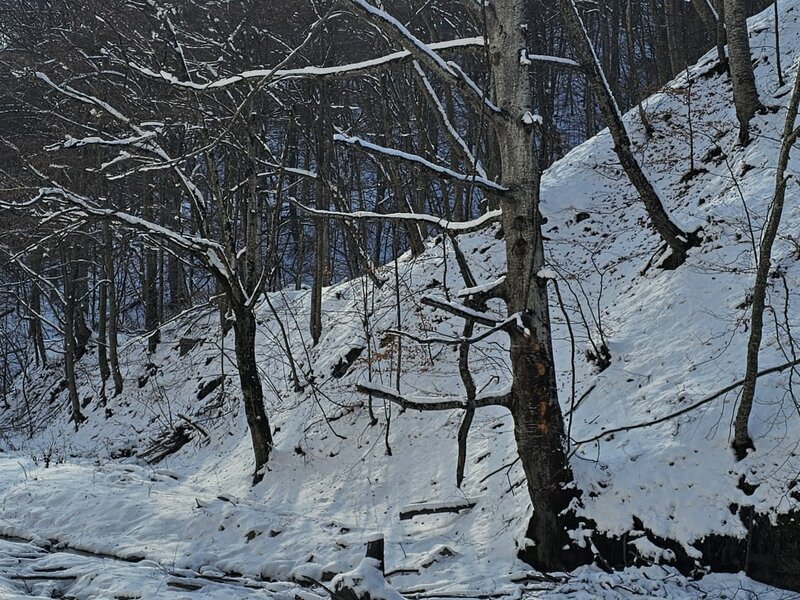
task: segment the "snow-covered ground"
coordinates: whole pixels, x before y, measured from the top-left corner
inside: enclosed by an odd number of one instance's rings
[[[715,574],[694,582],[663,566],[641,567],[610,575],[592,567],[544,581],[514,557],[530,511],[521,470],[515,462],[511,420],[504,409],[482,409],[472,426],[464,485],[455,487],[456,434],[462,415],[402,412],[375,400],[376,424],[371,426],[366,399],[354,391],[357,382],[394,383],[398,344],[383,333],[397,326],[394,269],[389,265],[383,289],[358,279],[325,290],[323,339],[312,349],[307,327],[308,292],[277,293],[259,307],[259,360],[277,445],[264,481],[251,488],[252,459],[231,356],[232,337],[219,338],[216,313],[200,311],[164,328],[158,352],[147,357],[142,340],[129,339],[122,353],[126,392],[109,401],[110,418],[98,404],[99,378],[90,353],[81,363],[81,391],[90,419],[74,434],[63,395],[48,403],[60,376],[57,368],[36,373],[19,396],[15,418],[24,426],[31,411],[50,420],[32,439],[9,438],[0,457],[0,533],[40,541],[51,538],[74,549],[151,562],[123,563],[70,554],[48,554],[17,543],[1,545],[0,594],[24,594],[23,580],[11,578],[36,565],[74,568],[60,590],[79,598],[139,597],[144,598],[298,596],[326,595],[318,583],[358,566],[368,537],[376,531],[385,535],[388,582],[407,597],[536,596],[550,598],[682,597],[789,598],[742,576]],[[603,432],[667,417],[742,378],[749,313],[747,298],[754,274],[753,239],[757,241],[774,185],[774,166],[790,88],[776,84],[771,9],[750,22],[758,85],[768,112],[753,119],[753,143],[744,149],[735,145],[737,127],[727,79],[712,73],[713,52],[660,93],[644,104],[657,134],[648,141],[635,113],[627,119],[641,159],[672,214],[687,229],[703,228],[705,241],[676,272],[656,269],[658,242],[603,133],[579,147],[547,172],[543,181],[546,244],[565,307],[553,302],[560,390],[572,440],[572,464],[583,491],[584,513],[610,534],[632,530],[634,516],[655,535],[688,544],[710,534],[744,535],[745,529],[729,509],[733,503],[773,514],[798,508],[800,424],[789,371],[760,379],[751,427],[757,450],[738,464],[729,449],[730,425],[738,389],[659,425],[602,436]],[[401,328],[416,335],[460,335],[460,321],[418,303],[423,293],[454,296],[463,286],[450,244],[435,237],[423,257],[399,262]],[[800,193],[792,183],[777,251],[761,365],[766,368],[792,359],[788,333],[798,328]],[[406,395],[432,397],[461,395],[454,349],[403,342],[401,384]],[[471,356],[478,391],[505,388],[509,375],[502,337],[479,343]],[[482,284],[502,277],[503,249],[491,232],[460,237],[461,247]],[[800,7],[784,1],[781,20],[783,62],[793,77],[800,49]],[[236,589],[210,580],[194,593],[169,586],[170,577],[190,574],[274,582],[264,590]],[[191,441],[153,466],[144,460],[158,452],[153,442],[179,427]],[[459,512],[398,518],[402,509],[417,503],[475,505]],[[601,372],[586,357],[592,342],[610,347],[611,365]],[[661,559],[665,552],[643,537],[634,541],[644,558]],[[574,354],[563,315],[570,317],[576,341]],[[180,339],[200,340],[181,357]],[[292,360],[305,389],[294,391]],[[352,349],[352,366],[336,368]],[[694,149],[695,173],[690,174],[690,140]],[[32,563],[14,563],[21,551]]]

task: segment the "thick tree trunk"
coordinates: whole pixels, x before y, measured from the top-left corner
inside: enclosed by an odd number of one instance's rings
[[[729,55],[729,63],[736,114],[740,125],[739,140],[741,144],[749,143],[749,122],[761,107],[754,75],[746,20],[747,16],[744,0],[724,0],[724,16],[727,35]]]
[[[520,313],[527,330],[511,333],[512,401],[511,407],[519,456],[526,475],[533,508],[528,536],[536,545],[520,552],[524,559],[545,570],[567,570],[591,560],[588,551],[578,547],[567,533],[575,520],[569,504],[578,493],[570,487],[573,476],[566,454],[563,420],[555,385],[546,281],[539,280],[535,274],[544,265],[539,206],[539,176],[533,148],[533,130],[523,122],[523,115],[530,109],[531,89],[527,68],[519,62],[520,51],[528,47],[520,23],[527,22],[525,0],[498,0],[489,6],[489,50],[495,79],[496,101],[506,117],[496,123],[503,182],[510,192],[502,201],[507,268],[507,302],[509,314]]]
[[[235,337],[235,352],[247,423],[250,432],[255,462],[253,481],[254,485],[260,482],[264,475],[263,470],[266,466],[273,446],[273,442],[269,423],[264,404],[263,390],[257,366],[255,345],[256,319],[252,310],[237,302],[232,306],[236,318],[233,326]]]

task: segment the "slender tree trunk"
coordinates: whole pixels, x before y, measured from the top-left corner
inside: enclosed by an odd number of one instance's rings
[[[29,334],[32,342],[37,363],[43,366],[47,366],[47,358],[41,316],[41,291],[38,280],[35,277],[32,282],[30,298],[30,325]],[[33,252],[31,262],[31,268],[38,277],[42,277],[43,263],[42,251],[38,249]]]
[[[108,307],[108,286],[105,281],[99,286],[98,299],[98,332],[97,336],[98,358],[98,363],[101,380],[100,396],[103,407],[107,405],[106,387],[107,383],[110,378],[110,367],[108,357],[108,335],[107,331]],[[101,278],[104,270],[101,267]]]
[[[576,545],[567,532],[575,523],[570,503],[579,494],[572,485],[573,475],[567,458],[563,422],[555,384],[546,282],[535,277],[544,260],[539,205],[539,178],[533,143],[533,129],[524,123],[522,117],[529,109],[532,90],[527,68],[519,62],[519,52],[528,46],[520,24],[527,21],[525,0],[498,0],[489,6],[489,50],[495,82],[496,101],[508,118],[496,122],[503,182],[512,192],[502,201],[507,270],[507,305],[509,314],[519,314],[528,331],[511,332],[512,399],[511,404],[516,442],[533,506],[533,513],[527,537],[535,541],[535,546],[522,549],[521,556],[535,566],[548,570],[569,570],[592,559],[589,552]]]
[[[107,327],[107,345],[109,365],[115,389],[115,395],[119,395],[123,390],[123,380],[120,369],[118,357],[118,309],[115,273],[113,261],[113,239],[110,225],[107,221],[102,224],[103,248],[103,276],[106,281],[107,304],[108,308]]]
[[[726,41],[724,35],[720,36],[719,34],[720,16],[713,4],[714,0],[690,0],[695,11],[700,18],[709,34],[715,40],[720,67],[725,68],[727,65],[727,57],[725,47]],[[721,31],[724,33],[724,26]]]
[[[145,246],[143,258],[142,298],[144,309],[144,327],[147,332],[148,353],[153,354],[160,340],[158,302],[157,271],[157,254],[155,250]],[[144,218],[154,223],[153,192],[150,188],[150,183],[147,179],[144,183],[143,195],[144,200],[143,207]]]
[[[800,134],[800,128],[795,128],[800,100],[800,77],[796,77],[794,88],[785,124],[777,167],[775,191],[770,207],[766,225],[761,237],[756,277],[754,285],[749,338],[747,348],[746,370],[740,403],[736,414],[732,446],[738,460],[742,460],[754,445],[749,433],[749,421],[755,394],[763,327],[763,315],[765,307],[768,279],[772,266],[771,259],[773,245],[777,235],[783,211],[788,177],[786,173],[792,147],[797,141]]]
[[[653,21],[654,34],[653,39],[653,45],[659,85],[663,84],[670,80],[676,74],[672,72],[669,56],[669,46],[667,38],[667,32],[664,15],[664,3],[668,0],[650,0],[650,9]]]
[[[310,332],[315,346],[319,342],[322,332],[322,290],[329,280],[329,226],[328,219],[322,216],[316,216],[315,223],[314,265],[311,298]],[[333,137],[333,128],[328,109],[327,85],[322,83],[320,93],[320,106],[315,117],[316,141],[316,157],[318,177],[316,188],[317,201],[315,206],[319,210],[327,210],[331,207],[327,188],[322,179],[329,177],[331,157],[331,141]]]
[[[686,62],[684,55],[686,44],[686,31],[682,30],[681,10],[684,0],[664,0],[665,23],[669,53],[670,64],[672,73],[676,74],[683,70]]]
[[[76,359],[75,318],[77,310],[75,294],[75,270],[72,261],[73,252],[71,247],[62,252],[62,273],[65,304],[64,309],[63,331],[64,371],[71,411],[71,418],[77,431],[81,423],[85,421],[85,417],[82,413],[77,387],[75,368]]]
[[[724,0],[724,16],[727,35],[729,54],[729,63],[736,114],[740,125],[739,140],[741,144],[747,144],[750,138],[749,129],[749,124],[754,115],[762,106],[760,102],[754,75],[746,20],[747,16],[744,0]]]
[[[645,208],[651,223],[672,253],[670,260],[663,263],[664,268],[675,268],[685,260],[687,250],[697,244],[698,240],[692,235],[682,231],[671,219],[665,209],[657,192],[643,171],[632,150],[632,145],[622,118],[622,114],[610,89],[574,0],[559,0],[560,7],[572,39],[575,52],[587,75],[587,78],[598,101],[605,120],[614,141],[614,150],[628,178],[636,190]]]

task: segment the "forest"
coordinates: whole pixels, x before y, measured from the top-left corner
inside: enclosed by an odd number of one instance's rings
[[[433,598],[788,598],[800,591],[800,400],[795,392],[800,368],[795,330],[800,324],[800,214],[796,152],[800,131],[800,4],[788,0],[0,0],[0,598],[284,598],[294,600],[389,600]]]

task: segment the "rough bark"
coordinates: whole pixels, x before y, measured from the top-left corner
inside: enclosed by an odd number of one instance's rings
[[[740,144],[747,144],[750,138],[749,129],[749,123],[758,110],[762,107],[756,86],[753,68],[746,20],[747,16],[744,0],[724,0],[724,16],[727,35],[729,54],[728,58],[737,118],[740,126],[739,138]]]
[[[158,329],[159,323],[157,278],[157,252],[145,246],[143,259],[144,265],[142,282],[142,297],[144,308],[144,326],[147,331],[148,353],[153,354],[160,340],[160,334]],[[153,221],[153,200],[151,190],[146,188],[150,187],[145,183],[143,213],[146,220]]]
[[[123,388],[123,380],[120,369],[118,357],[118,336],[117,332],[118,314],[118,307],[116,295],[116,284],[113,260],[113,239],[110,224],[106,221],[102,225],[103,247],[103,277],[106,281],[108,314],[107,321],[107,345],[109,366],[114,383],[115,395],[121,394]]]
[[[710,36],[715,40],[720,68],[727,68],[727,56],[725,47],[726,41],[724,26],[712,0],[690,0],[695,11],[703,23]]]
[[[47,366],[47,358],[41,316],[41,291],[38,280],[35,277],[31,286],[29,320],[29,335],[31,339],[37,363],[43,366]],[[33,252],[31,260],[31,268],[38,278],[42,275],[43,251],[38,249]]]
[[[546,284],[535,276],[544,262],[539,205],[539,175],[533,147],[533,129],[524,123],[523,116],[529,109],[532,89],[526,67],[520,64],[519,53],[528,46],[520,24],[527,21],[525,0],[498,0],[487,8],[489,49],[495,80],[496,100],[505,117],[496,123],[503,183],[511,192],[501,200],[503,211],[502,224],[505,238],[507,270],[507,305],[509,314],[520,313],[529,332],[515,331],[510,334],[512,375],[511,404],[517,446],[534,509],[527,536],[536,544],[521,550],[521,556],[535,566],[548,570],[567,570],[591,560],[590,552],[578,547],[567,533],[575,521],[570,505],[577,493],[571,486],[573,475],[566,455],[563,419],[555,385],[548,302]]]
[[[76,357],[75,321],[76,307],[74,273],[74,265],[72,261],[71,248],[62,252],[62,269],[64,296],[63,341],[63,349],[64,373],[71,411],[71,419],[74,423],[76,432],[85,418],[81,410],[80,400],[78,395],[75,369]]]

